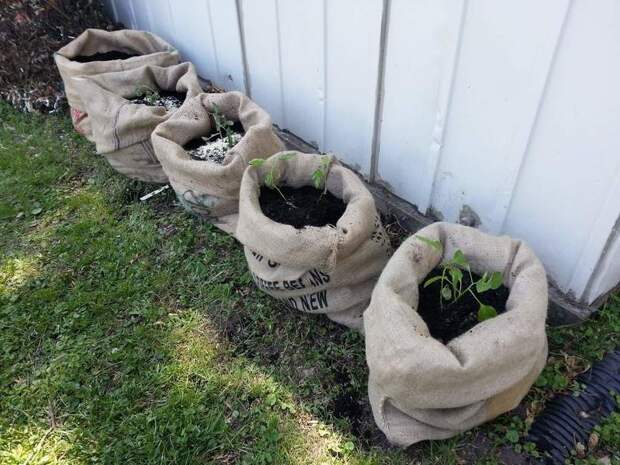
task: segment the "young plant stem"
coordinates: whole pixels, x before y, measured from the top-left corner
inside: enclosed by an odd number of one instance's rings
[[[444,307],[443,304],[443,295],[442,291],[443,289],[445,276],[447,269],[447,267],[443,267],[442,274],[440,281],[440,293],[439,291],[440,299],[440,307],[443,312]]]

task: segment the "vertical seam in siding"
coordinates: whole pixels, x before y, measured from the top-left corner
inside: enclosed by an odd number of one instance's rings
[[[592,273],[589,278],[584,289],[582,300],[588,305],[601,296],[592,296],[594,281],[598,278],[601,273],[603,264],[604,263],[608,253],[611,249],[614,243],[620,240],[620,216],[618,216],[612,229],[599,256]]]
[[[217,82],[216,83],[217,85],[221,85],[221,81],[225,82],[226,81],[221,79],[221,74],[218,56],[218,52],[213,24],[212,12],[211,9],[210,0],[205,0],[206,4],[210,30],[211,40],[213,48],[213,53],[216,69]]]
[[[112,8],[113,19],[115,23],[117,23],[119,22],[117,9],[116,7],[115,0],[108,0],[110,5]]]
[[[322,49],[323,53],[322,92],[321,98],[322,118],[323,119],[321,139],[319,151],[325,151],[327,144],[326,136],[327,134],[327,109],[328,101],[327,97],[328,83],[328,25],[327,4],[327,0],[323,0],[322,4],[323,12],[323,36]]]
[[[443,128],[440,135],[439,144],[432,175],[432,182],[427,197],[427,211],[432,207],[438,180],[439,170],[443,153],[445,140],[451,107],[453,102],[455,82],[461,55],[465,26],[469,3],[469,0],[463,0],[459,24],[459,29],[457,37],[457,42],[454,53],[449,81],[448,97],[444,109],[444,117]]]
[[[381,19],[379,52],[375,93],[375,105],[373,123],[373,131],[371,143],[371,147],[369,177],[370,182],[376,182],[378,175],[378,170],[380,146],[381,130],[383,116],[384,94],[385,66],[385,62],[387,51],[387,47],[389,24],[391,8],[391,0],[383,0]]]
[[[136,29],[138,25],[137,22],[135,10],[134,5],[134,1],[136,0],[127,0],[129,4],[130,8],[131,22],[131,27],[132,29]]]
[[[566,27],[571,9],[573,4],[573,0],[568,0],[564,16],[556,41],[543,86],[537,105],[522,156],[521,157],[518,168],[512,180],[511,190],[508,202],[504,211],[504,215],[497,231],[498,235],[504,232],[506,222],[509,216],[509,213],[513,203],[515,193],[521,177],[531,146],[534,135],[538,126],[542,109],[547,96],[552,74],[556,63],[559,49],[565,35]]]
[[[277,47],[278,59],[278,64],[280,95],[281,106],[282,124],[284,130],[287,126],[287,115],[285,103],[285,97],[283,73],[283,69],[281,39],[280,15],[279,0],[273,0],[274,2],[276,17]]]
[[[620,165],[619,165],[614,176],[615,182],[609,187],[603,200],[599,204],[599,208],[596,215],[595,220],[591,222],[586,239],[584,240],[576,262],[566,286],[568,290],[573,292],[579,301],[584,301],[588,289],[588,285],[592,285],[592,278],[597,271],[597,266],[604,258],[605,253],[610,237],[607,238],[597,257],[595,262],[592,267],[592,272],[584,284],[579,289],[580,280],[576,281],[576,277],[581,270],[588,266],[587,251],[593,249],[592,244],[595,248],[598,241],[593,243],[593,235],[596,231],[600,230],[600,219],[608,210],[607,206],[617,198],[616,192],[620,190]],[[610,235],[614,234],[615,223],[610,230]],[[597,225],[599,229],[595,229]]]
[[[145,17],[147,25],[148,31],[153,32],[155,32],[153,17],[152,7],[152,3],[150,2],[143,2],[142,4],[145,11]]]
[[[167,22],[166,22],[170,29],[170,34],[175,40],[176,38],[176,26],[172,12],[171,0],[163,0],[166,2],[168,14]],[[176,49],[176,44],[175,47]]]
[[[237,21],[240,43],[243,72],[244,86],[246,95],[251,98],[251,94],[250,77],[248,68],[248,64],[246,52],[246,46],[244,28],[243,11],[242,0],[235,0],[236,5]]]

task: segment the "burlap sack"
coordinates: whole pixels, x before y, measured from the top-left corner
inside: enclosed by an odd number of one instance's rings
[[[74,126],[77,131],[93,141],[89,118],[82,101],[80,93],[73,84],[73,77],[118,71],[127,70],[147,65],[164,66],[176,65],[179,61],[179,54],[172,46],[160,38],[148,32],[131,30],[109,31],[97,29],[88,29],[55,53],[54,58],[63,82]],[[76,57],[93,55],[97,53],[105,53],[115,51],[138,56],[122,60],[97,61],[82,63],[72,60]]]
[[[242,176],[250,160],[257,158],[265,158],[284,149],[283,144],[273,130],[270,115],[248,98],[239,92],[228,92],[215,94],[202,94],[186,102],[181,110],[176,112],[169,120],[157,127],[152,136],[153,147],[167,177],[182,205],[189,210],[214,224],[229,233],[234,233],[238,216],[239,190]],[[214,103],[229,121],[240,121],[245,133],[239,142],[227,152],[222,164],[212,162],[192,159],[183,148],[186,143],[201,136],[206,136],[215,130],[211,114],[214,110]]]
[[[326,179],[327,190],[347,203],[345,212],[334,227],[307,227],[300,229],[272,221],[262,213],[259,203],[260,188],[273,163],[277,163],[278,184],[294,187],[312,185],[311,175],[319,167],[321,157],[290,151],[294,155],[288,160],[280,160],[280,154],[273,155],[260,167],[251,166],[245,171],[241,184],[237,238],[243,245],[249,268],[256,284],[268,294],[286,303],[289,308],[310,313],[324,313],[332,320],[356,329],[362,329],[362,314],[366,308],[374,285],[391,252],[391,248],[375,207],[374,199],[357,175],[336,162],[332,164]]]
[[[516,407],[544,367],[547,354],[545,323],[547,311],[547,282],[544,268],[531,249],[523,242],[506,237],[491,236],[469,227],[445,223],[433,223],[415,234],[442,242],[444,255],[413,236],[403,243],[390,260],[381,275],[373,293],[370,305],[364,316],[367,361],[369,368],[369,397],[376,423],[392,443],[405,447],[423,440],[448,438],[482,423]],[[427,326],[416,311],[418,303],[418,286],[423,283],[427,274],[444,260],[451,258],[456,249],[462,250],[474,272],[499,271],[503,273],[503,284],[510,289],[506,312],[483,322],[445,345],[430,336]]]
[[[124,71],[77,77],[73,79],[75,88],[81,93],[86,110],[90,116],[94,140],[96,144],[97,153],[102,154],[114,169],[131,178],[147,182],[166,183],[167,177],[155,155],[150,138],[155,127],[169,118],[175,111],[166,111],[165,107],[133,104],[127,98],[135,96],[137,89],[144,86],[166,90],[187,93],[186,101],[202,92],[193,64],[187,62],[169,67],[149,66]]]

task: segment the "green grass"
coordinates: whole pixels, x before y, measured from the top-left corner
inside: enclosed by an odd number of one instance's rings
[[[0,464],[155,464],[405,464],[500,463],[507,447],[520,450],[528,447],[519,444],[530,420],[553,392],[577,389],[572,379],[607,350],[620,344],[619,301],[609,304],[596,318],[577,329],[552,329],[550,363],[521,408],[485,426],[451,440],[417,445],[404,452],[388,446],[373,424],[365,392],[367,374],[361,336],[317,316],[294,313],[254,289],[239,245],[231,238],[183,212],[168,193],[141,203],[137,198],[154,187],[127,180],[114,173],[83,139],[74,133],[67,118],[19,114],[0,103],[0,325]],[[620,449],[620,420],[617,414],[600,427],[600,444],[591,457],[613,454]],[[485,443],[479,450],[471,445]]]

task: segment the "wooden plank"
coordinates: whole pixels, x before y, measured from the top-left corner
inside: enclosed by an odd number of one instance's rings
[[[326,68],[324,121],[322,150],[335,153],[346,162],[364,175],[370,175],[379,59],[381,39],[381,20],[383,5],[383,0],[341,0],[337,2],[326,2],[325,21]]]
[[[417,205],[421,212],[425,212],[429,206],[433,179],[441,145],[442,135],[448,104],[463,9],[463,2],[450,0],[423,0],[412,2],[405,0],[392,0],[390,9],[385,60],[383,105],[379,131],[377,174],[377,181],[389,187],[392,192]]]
[[[620,133],[618,129],[618,116],[620,112],[620,94],[616,91],[620,79],[620,62],[616,59],[620,54],[620,6],[613,0],[602,0],[595,3],[576,1],[571,9],[540,114],[509,210],[505,227],[506,233],[527,239],[545,264],[548,272],[563,292],[570,292],[577,298],[582,298],[620,212],[620,196],[618,190],[620,171]],[[620,276],[616,268],[611,269],[607,282],[619,282]],[[588,299],[597,298],[594,292]]]
[[[567,9],[569,0],[502,2],[491,0],[469,1],[463,26],[462,40],[442,147],[431,200],[432,207],[450,221],[457,221],[462,208],[467,205],[478,215],[482,229],[494,233],[500,232],[536,116]]]

